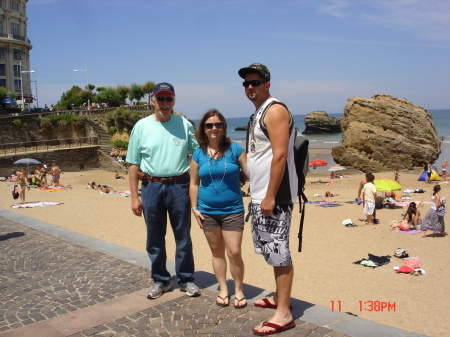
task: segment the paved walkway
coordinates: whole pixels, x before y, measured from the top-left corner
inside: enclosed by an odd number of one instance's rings
[[[201,297],[191,298],[180,291],[174,280],[172,284],[174,289],[155,300],[147,300],[146,295],[149,285],[149,261],[146,254],[80,234],[0,208],[0,333],[1,337],[12,336],[52,337],[75,336],[197,336],[249,336],[253,327],[270,317],[270,309],[258,308],[250,305],[239,311],[232,306],[221,308],[213,304],[218,293],[214,275],[200,271],[196,271],[196,283],[203,288]],[[296,299],[292,299],[293,313],[297,328],[283,332],[281,336],[339,337],[394,336],[424,336],[366,320]],[[266,290],[246,285],[244,290],[250,303],[253,299],[264,297],[270,293]],[[169,263],[170,272],[174,273],[174,263]]]

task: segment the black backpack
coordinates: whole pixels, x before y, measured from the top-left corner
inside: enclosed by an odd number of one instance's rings
[[[264,109],[261,115],[260,122],[260,126],[267,138],[269,138],[266,127],[261,123],[267,111],[272,104],[282,104],[288,111],[291,117],[291,132],[295,132],[294,149],[294,159],[298,183],[299,211],[301,214],[299,230],[298,236],[299,242],[298,252],[301,252],[302,248],[302,236],[304,221],[305,209],[305,205],[308,200],[304,192],[305,188],[306,176],[308,172],[309,152],[308,153],[309,141],[298,129],[294,124],[292,115],[285,104],[274,99]],[[248,131],[249,131],[254,115],[252,115],[248,124]],[[249,138],[248,140],[249,132],[247,133],[246,150],[248,151]]]

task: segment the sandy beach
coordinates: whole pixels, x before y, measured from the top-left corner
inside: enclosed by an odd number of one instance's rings
[[[298,242],[297,235],[300,216],[296,204],[291,233],[291,247],[295,268],[292,297],[311,302],[328,308],[351,313],[363,318],[395,327],[432,336],[444,336],[448,334],[450,310],[450,271],[448,267],[450,254],[449,236],[443,237],[430,233],[426,239],[419,234],[392,232],[388,229],[392,220],[400,220],[407,207],[377,210],[378,226],[365,225],[362,206],[355,205],[359,181],[365,176],[357,170],[340,171],[346,178],[330,180],[325,167],[310,172],[307,178],[306,194],[310,201],[335,201],[338,207],[321,207],[316,203],[307,204],[302,252],[297,254]],[[129,190],[128,177],[124,180],[116,180],[113,173],[99,170],[76,172],[65,172],[62,166],[61,184],[73,186],[65,191],[46,192],[33,188],[27,192],[26,203],[45,202],[63,203],[59,205],[30,208],[10,208],[20,202],[11,197],[11,183],[0,181],[0,207],[87,235],[143,252],[145,251],[145,227],[143,218],[133,216],[130,206],[131,198],[119,194],[104,194],[97,190],[87,189],[87,183],[91,181],[110,186],[112,191],[125,192]],[[243,254],[246,266],[245,283],[265,289],[275,289],[271,268],[267,266],[262,257],[254,253],[248,222],[244,233]],[[368,253],[379,256],[393,255],[396,248],[406,248],[411,256],[418,257],[426,274],[418,276],[396,273],[392,267],[404,265],[404,261],[393,256],[389,264],[373,269],[352,263],[368,257]],[[417,180],[420,170],[401,172],[400,180],[402,187],[401,196],[406,189],[424,188],[425,193],[406,193],[411,197],[402,201],[429,201],[433,185]],[[212,272],[210,252],[203,233],[193,220],[192,232],[196,269]],[[174,261],[174,246],[173,237],[169,229],[167,237],[168,258]],[[329,150],[315,149],[312,154],[323,158],[329,158]],[[442,184],[441,195],[449,198],[450,184]],[[376,178],[393,178],[392,172],[374,174]],[[341,222],[350,218],[358,227],[345,227]],[[423,217],[430,208],[430,204],[426,203],[419,209]],[[327,190],[338,196],[328,198],[322,197]],[[374,311],[363,310],[369,308],[368,301],[374,301]],[[251,198],[245,197],[243,201],[247,204]],[[378,308],[375,301],[381,302]],[[382,302],[386,307],[381,310]]]

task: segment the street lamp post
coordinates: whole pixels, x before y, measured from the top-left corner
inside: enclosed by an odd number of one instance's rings
[[[39,108],[38,97],[38,91],[37,80],[33,80],[35,81],[29,81],[31,82],[35,82],[36,90],[36,107]]]
[[[76,72],[86,72],[86,90],[89,90],[88,72],[88,66],[86,62],[86,69],[76,70],[73,71]],[[86,108],[90,109],[90,100],[88,95],[88,107]]]
[[[23,91],[23,78],[22,74],[27,73],[32,73],[36,72],[33,70],[23,71],[22,68],[23,66],[21,60],[20,63],[20,67],[21,85],[21,92],[22,108],[22,112],[25,108],[25,103]]]

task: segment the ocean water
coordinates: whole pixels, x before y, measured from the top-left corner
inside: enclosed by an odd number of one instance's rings
[[[434,125],[439,137],[443,137],[442,152],[435,164],[439,168],[444,159],[450,161],[450,109],[443,109],[439,110],[428,110],[433,117]],[[331,134],[324,134],[304,135],[310,140],[310,148],[315,149],[330,149],[341,144],[342,137],[342,133],[335,133]],[[236,127],[248,125],[249,116],[234,118],[227,118],[228,128],[227,133],[229,137],[243,145],[245,143],[246,133],[245,131],[235,131]],[[305,115],[293,115],[295,124],[300,131],[304,131],[305,127],[304,121]],[[334,117],[338,119],[342,117],[343,113],[341,114],[327,114],[331,117]],[[200,120],[193,120],[197,124]]]

